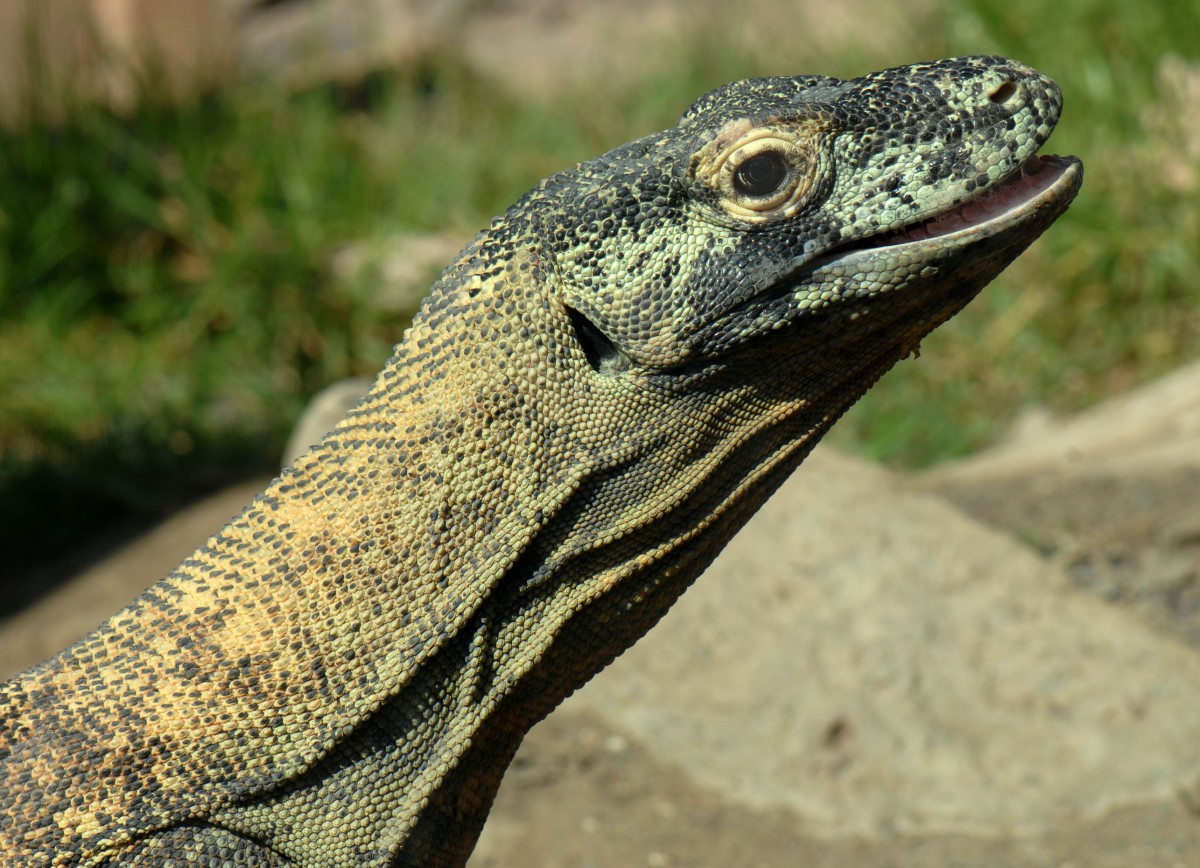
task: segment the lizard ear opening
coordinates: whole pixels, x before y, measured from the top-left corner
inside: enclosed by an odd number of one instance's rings
[[[630,365],[630,358],[623,352],[593,323],[581,312],[567,305],[566,309],[575,335],[591,368],[598,373],[611,374],[626,370]]]

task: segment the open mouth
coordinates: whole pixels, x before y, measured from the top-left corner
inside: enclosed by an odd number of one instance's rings
[[[897,248],[912,244],[922,245],[934,240],[947,247],[955,247],[996,234],[1031,217],[1046,208],[1052,208],[1055,216],[1067,207],[1077,192],[1082,181],[1082,165],[1077,158],[1049,155],[1033,155],[1008,177],[988,188],[980,195],[921,221],[854,241],[830,251],[810,264],[809,270],[815,270],[837,259],[842,266],[849,257],[898,252]]]
[[[867,240],[869,247],[882,247],[914,241],[922,241],[954,234],[959,231],[974,228],[1024,209],[1038,207],[1037,201],[1055,188],[1055,184],[1063,179],[1073,165],[1078,165],[1078,160],[1050,155],[1041,156],[1035,155],[1029,159],[1007,178],[989,188],[980,196],[918,223],[880,234]]]

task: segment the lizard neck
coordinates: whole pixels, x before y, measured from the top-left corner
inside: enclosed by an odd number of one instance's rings
[[[567,310],[557,303],[543,271],[531,246],[488,258],[484,235],[446,275],[362,404],[322,444],[301,458],[232,523],[126,610],[78,645],[27,677],[29,690],[67,706],[89,696],[89,731],[62,734],[96,759],[80,773],[173,781],[170,789],[124,788],[115,796],[139,801],[103,807],[127,825],[103,831],[113,845],[186,818],[202,818],[294,856],[327,854],[330,840],[342,842],[348,863],[385,862],[402,849],[439,865],[452,841],[468,853],[509,760],[527,729],[652,627],[847,405],[871,384],[860,357],[850,366],[826,342],[820,359],[797,354],[781,342],[748,370],[745,365],[667,376],[632,370],[608,377],[587,367]],[[97,802],[78,809],[77,830],[96,826]],[[42,765],[48,787],[58,770]]]

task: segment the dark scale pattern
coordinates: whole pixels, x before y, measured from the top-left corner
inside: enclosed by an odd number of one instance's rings
[[[0,858],[12,865],[459,865],[468,857],[507,764],[527,729],[649,629],[850,404],[936,325],[955,313],[1065,209],[1082,180],[1078,161],[1048,161],[1040,183],[1016,181],[1057,120],[1061,98],[1052,82],[1024,66],[999,58],[966,58],[891,70],[850,81],[813,77],[762,79],[729,85],[700,99],[675,126],[545,180],[476,238],[444,274],[365,400],[337,430],[179,568],[82,642],[0,688]],[[874,236],[936,217],[961,232],[906,235],[908,243],[879,246]],[[765,150],[766,179],[748,185],[740,163]],[[1005,206],[987,212],[981,203],[994,187]]]

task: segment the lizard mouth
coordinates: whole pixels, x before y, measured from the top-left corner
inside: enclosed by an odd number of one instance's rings
[[[1034,155],[1006,178],[988,188],[977,196],[923,220],[848,243],[832,250],[812,262],[806,270],[816,273],[836,263],[841,271],[852,265],[870,266],[871,260],[902,255],[907,247],[928,248],[931,242],[946,250],[960,249],[982,239],[992,237],[1041,215],[1052,220],[1068,206],[1078,191],[1082,181],[1082,165],[1077,158],[1051,155]]]
[[[1072,172],[1072,168],[1080,165],[1079,160],[1051,155],[1035,156],[1029,159],[1007,178],[985,190],[982,195],[917,223],[886,232],[868,239],[868,247],[877,248],[944,237],[979,228],[991,222],[1039,208],[1059,198],[1056,188],[1069,175],[1078,175],[1078,171]]]

